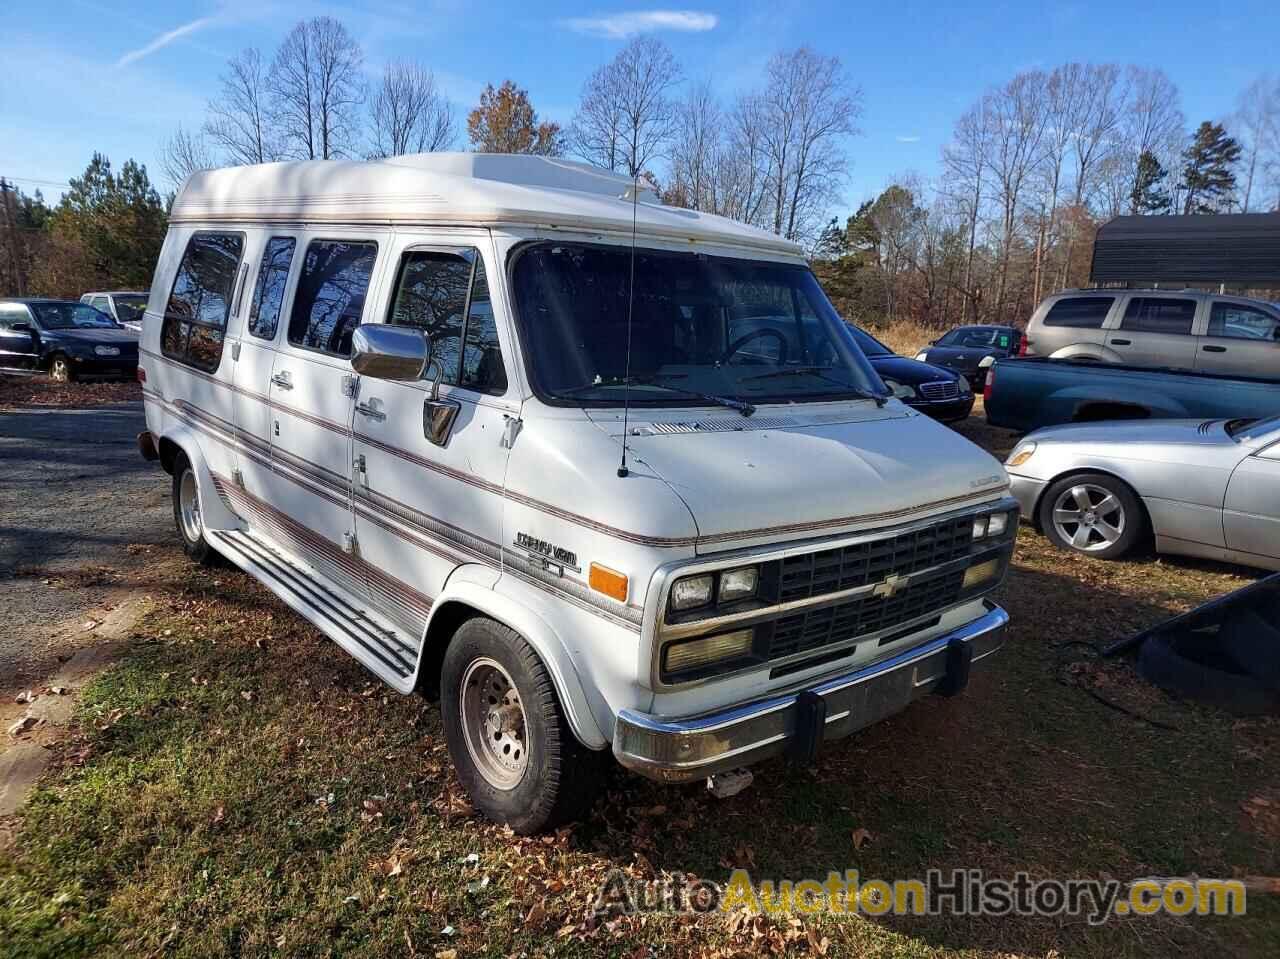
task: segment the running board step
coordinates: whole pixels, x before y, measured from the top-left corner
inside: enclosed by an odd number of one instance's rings
[[[418,657],[418,641],[392,625],[390,621],[367,610],[362,600],[318,575],[305,564],[281,551],[277,546],[250,532],[205,530],[206,537],[216,550],[235,564],[256,577],[280,599],[308,620],[390,686],[403,693],[412,692]]]

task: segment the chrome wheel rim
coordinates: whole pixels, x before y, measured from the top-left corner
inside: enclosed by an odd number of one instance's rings
[[[1123,505],[1110,490],[1094,484],[1082,483],[1064,490],[1058,497],[1053,506],[1052,520],[1054,527],[1061,539],[1073,548],[1083,552],[1094,552],[1104,550],[1118,541],[1125,532],[1127,519]]]
[[[498,789],[507,790],[515,788],[522,778],[528,762],[525,715],[518,691],[506,670],[494,660],[486,657],[474,660],[464,673],[459,701],[461,724],[467,749],[474,765],[489,784]]]
[[[196,479],[192,470],[186,469],[182,475],[179,486],[179,513],[184,534],[190,543],[198,542],[202,534],[202,520],[199,499],[199,494]]]

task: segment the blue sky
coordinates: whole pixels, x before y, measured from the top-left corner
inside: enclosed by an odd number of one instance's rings
[[[613,0],[507,3],[470,0],[374,0],[353,4],[233,0],[187,3],[152,0],[9,0],[0,44],[0,174],[53,197],[67,178],[81,172],[94,149],[105,152],[116,165],[132,156],[146,163],[155,180],[163,181],[157,156],[161,144],[179,123],[197,129],[226,58],[247,46],[259,46],[268,57],[289,27],[302,17],[322,13],[342,18],[363,46],[371,77],[391,58],[412,57],[431,67],[462,115],[474,104],[485,82],[510,78],[528,89],[541,115],[567,124],[584,80],[592,68],[609,59],[638,25],[656,24],[692,79],[709,79],[726,97],[758,83],[764,63],[775,50],[806,44],[840,57],[864,96],[863,134],[848,144],[853,162],[846,195],[849,206],[874,195],[896,174],[912,171],[931,178],[956,117],[986,88],[1024,69],[1075,60],[1161,66],[1180,87],[1189,124],[1229,114],[1240,91],[1263,70],[1276,68],[1280,41],[1280,4],[1274,0],[1131,2],[824,2],[786,1],[630,3]],[[654,18],[653,11],[683,12]]]

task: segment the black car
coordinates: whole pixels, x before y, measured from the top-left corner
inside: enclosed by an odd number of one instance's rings
[[[953,370],[965,377],[974,389],[981,389],[988,368],[995,359],[1004,358],[1018,354],[1021,348],[1021,333],[1016,327],[1006,326],[970,325],[953,328],[917,354],[915,359]]]
[[[943,422],[957,421],[968,416],[974,404],[973,392],[967,380],[952,371],[900,356],[861,329],[851,326],[850,330],[862,351],[893,394],[907,405]]]
[[[48,372],[53,379],[65,382],[84,376],[108,376],[135,377],[138,363],[138,334],[124,328],[111,317],[88,305],[73,301],[29,298],[25,299],[0,299],[0,369],[28,372]]]

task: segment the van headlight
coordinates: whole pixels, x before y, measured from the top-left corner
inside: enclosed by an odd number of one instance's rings
[[[742,658],[751,652],[754,634],[752,629],[744,629],[728,633],[671,643],[664,648],[663,673],[678,673],[693,670],[726,660]]]
[[[914,387],[888,378],[882,378],[884,383],[888,387],[895,398],[902,399],[911,399],[917,397],[917,392]]]
[[[1010,514],[1006,512],[1001,512],[976,516],[973,521],[972,536],[974,540],[989,538],[996,538],[1004,534],[1008,530]]]
[[[682,577],[673,583],[670,593],[669,605],[672,611],[678,612],[729,605],[753,598],[757,594],[760,581],[760,570],[758,566],[747,566]]]

